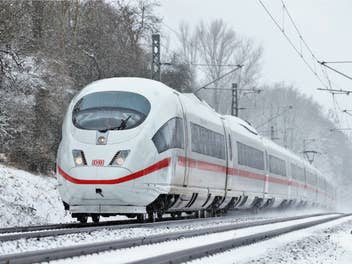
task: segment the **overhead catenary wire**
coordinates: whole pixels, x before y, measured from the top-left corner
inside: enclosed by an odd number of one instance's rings
[[[332,67],[326,64],[327,63],[323,61],[318,63],[322,64],[321,65],[329,69],[342,76],[350,80],[352,80],[352,77]]]
[[[194,91],[194,95],[195,94],[202,89],[204,89],[208,86],[225,77],[229,75],[242,68],[244,66],[242,65],[237,65],[236,68],[235,68],[230,71],[229,71],[215,79],[208,83],[200,87]]]
[[[286,13],[296,32],[300,40],[301,50],[296,46],[288,35],[285,31],[284,24],[281,27],[278,21],[274,17],[270,11],[263,2],[262,0],[258,0],[258,1],[268,15],[292,47],[307,66],[309,69],[316,77],[323,86],[324,88],[317,89],[327,91],[331,93],[333,98],[333,103],[338,123],[341,125],[341,120],[337,108],[338,104],[334,96],[336,94],[348,94],[352,91],[333,89],[333,86],[328,74],[325,69],[328,68],[347,78],[352,80],[352,77],[337,70],[325,64],[318,60],[317,56],[315,54],[304,38],[298,26],[283,0],[280,0],[282,5],[283,14],[283,24],[284,23],[285,12]],[[306,49],[312,58],[315,66],[319,64],[322,76],[326,78],[327,84],[323,81],[321,77],[316,70],[308,62],[302,51],[302,42]],[[346,60],[344,61],[331,61],[331,63],[352,63],[352,61]]]
[[[280,25],[263,2],[262,0],[257,0],[274,23],[276,26],[284,36],[291,46],[306,65],[308,68],[314,75],[324,87],[328,87],[324,81],[322,79],[317,72],[308,62],[301,51],[297,48],[293,42]],[[314,55],[314,59],[315,58],[317,57],[313,54],[315,53],[310,53]],[[313,62],[317,63],[317,59]],[[300,36],[302,36],[301,33]]]
[[[352,64],[352,61],[322,61],[326,64]]]
[[[293,109],[293,106],[291,105],[289,106],[285,109],[277,114],[266,121],[262,123],[257,126],[256,125],[256,129],[258,129],[263,126],[269,123],[273,120],[281,116],[287,112]]]
[[[287,14],[297,33],[299,37],[311,55],[316,61],[318,61],[317,57],[315,55],[312,50],[303,37],[303,36],[300,31],[296,23],[290,13],[284,1],[282,0],[281,1],[282,5],[284,10]]]
[[[299,37],[301,42],[299,43],[303,43],[306,48],[312,57],[314,61],[314,65],[318,65],[316,64],[320,62],[319,61],[317,57],[310,46],[309,46],[307,42],[304,38],[303,35],[299,29],[288,8],[284,1],[285,0],[280,0],[282,4],[283,8],[283,11],[285,11],[293,26],[297,33]],[[325,67],[321,67],[321,71],[323,72],[324,68]],[[331,88],[331,83],[328,79],[329,85]],[[302,52],[302,46],[301,48],[301,54]],[[321,66],[323,65],[318,64]],[[316,69],[315,70],[316,72]]]

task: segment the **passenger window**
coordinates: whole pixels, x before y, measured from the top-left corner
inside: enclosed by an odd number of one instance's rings
[[[238,154],[238,163],[245,166],[261,170],[264,170],[264,152],[260,150],[247,145],[240,142],[237,142]]]
[[[175,117],[166,122],[157,132],[153,137],[152,140],[159,153],[161,153],[169,149],[176,148],[184,149],[183,122],[182,118],[176,117]]]
[[[272,173],[283,176],[286,176],[286,162],[283,160],[274,156],[270,155],[269,156],[269,171]]]
[[[224,135],[206,128],[197,124],[191,123],[191,137],[192,141],[191,146],[192,152],[194,152],[224,160],[226,159],[225,146],[225,139]]]

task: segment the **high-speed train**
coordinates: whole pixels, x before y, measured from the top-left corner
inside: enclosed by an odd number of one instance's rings
[[[111,78],[93,82],[80,91],[71,101],[63,122],[62,137],[57,156],[57,177],[59,184],[59,191],[66,209],[81,222],[86,222],[89,216],[94,222],[98,222],[100,216],[124,215],[142,220],[147,216],[152,220],[166,213],[176,216],[186,212],[201,217],[211,214],[219,214],[233,208],[254,208],[315,206],[333,208],[335,199],[335,188],[318,170],[290,151],[259,135],[255,129],[246,122],[236,117],[218,114],[210,107],[192,94],[182,94],[157,81],[139,78]]]

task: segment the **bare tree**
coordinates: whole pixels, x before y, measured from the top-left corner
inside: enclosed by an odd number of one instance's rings
[[[179,26],[179,31],[178,38],[180,43],[180,47],[179,52],[182,61],[188,66],[189,72],[189,77],[191,82],[190,85],[190,89],[195,89],[196,87],[197,68],[196,65],[198,63],[199,51],[199,46],[196,32],[192,32],[188,24],[181,22]]]
[[[217,19],[210,22],[211,23],[200,22],[195,30],[191,31],[188,26],[184,23],[180,25],[180,30],[179,37],[181,45],[181,52],[190,65],[195,63],[207,66],[201,68],[203,78],[202,82],[206,82],[217,79],[224,74],[234,68],[239,64],[245,65],[242,70],[229,76],[214,83],[213,88],[221,89],[222,88],[230,88],[232,82],[236,82],[240,87],[245,88],[254,86],[260,72],[260,61],[262,50],[254,45],[252,41],[238,36],[234,30],[221,19]],[[206,90],[199,93],[204,98],[218,111],[222,113],[229,113],[231,110],[231,91]]]

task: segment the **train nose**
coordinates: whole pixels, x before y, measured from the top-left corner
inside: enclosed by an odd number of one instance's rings
[[[102,167],[86,166],[84,167],[75,167],[69,170],[69,174],[72,178],[72,182],[71,179],[67,179],[73,183],[82,184],[105,185],[110,185],[115,184],[124,183],[124,187],[128,187],[131,183],[125,179],[126,176],[132,173],[130,170],[124,167],[116,167],[110,166]]]
[[[62,185],[65,185],[65,194],[63,194],[69,202],[75,204],[88,203],[95,204],[98,202],[101,204],[117,204],[126,204],[130,203],[130,194],[133,188],[133,181],[130,180],[131,171],[126,168],[120,167],[96,167],[88,166],[86,167],[75,167],[66,172],[59,169],[58,171],[64,180]]]

